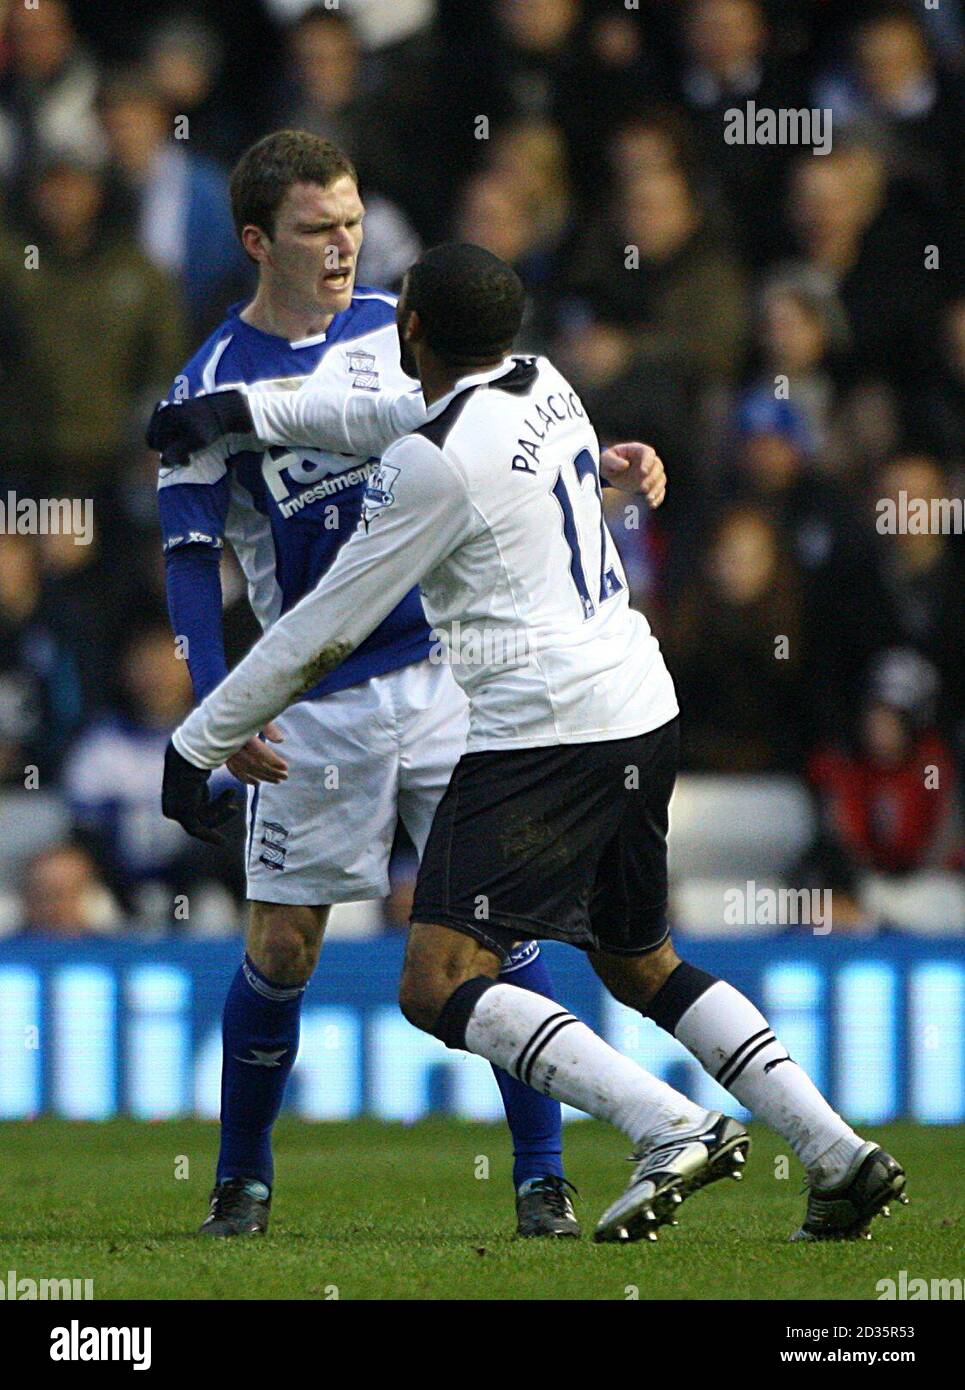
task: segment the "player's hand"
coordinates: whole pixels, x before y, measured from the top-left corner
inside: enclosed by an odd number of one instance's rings
[[[187,466],[192,454],[212,446],[227,435],[248,435],[254,433],[254,424],[249,405],[243,391],[225,390],[169,404],[162,402],[155,407],[146,434],[147,445],[161,454],[163,463],[168,466]]]
[[[265,740],[274,743],[283,743],[283,735],[275,723],[269,722],[262,731],[263,738],[254,737],[226,762],[227,769],[237,778],[250,785],[266,782],[276,784],[287,779],[288,765],[284,758],[274,751]]]
[[[600,473],[615,487],[622,491],[644,494],[651,509],[658,508],[664,499],[667,481],[663,462],[651,446],[637,442],[616,444],[602,452],[600,462]]]
[[[223,846],[228,841],[223,829],[237,815],[238,807],[235,793],[229,789],[211,801],[207,784],[211,770],[196,767],[181,755],[170,741],[166,747],[162,793],[162,810],[165,817],[177,821],[190,834],[210,844]]]

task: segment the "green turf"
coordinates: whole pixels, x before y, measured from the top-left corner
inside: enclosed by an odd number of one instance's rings
[[[368,1122],[310,1125],[285,1119],[276,1134],[277,1185],[271,1233],[266,1240],[202,1241],[191,1235],[204,1213],[217,1141],[216,1126],[197,1122],[77,1124],[41,1119],[33,1123],[0,1125],[0,1277],[93,1278],[96,1298],[426,1298],[625,1299],[637,1288],[640,1299],[876,1298],[875,1282],[907,1269],[909,1278],[960,1278],[964,1204],[960,1182],[965,1145],[961,1131],[895,1125],[874,1133],[907,1166],[912,1205],[875,1224],[872,1242],[815,1246],[788,1245],[787,1238],[802,1214],[801,1171],[792,1159],[788,1178],[776,1177],[786,1145],[758,1128],[744,1182],[720,1182],[684,1204],[679,1228],[663,1232],[658,1245],[595,1246],[591,1240],[556,1242],[514,1240],[507,1140],[504,1129],[437,1119],[410,1128]],[[581,1190],[578,1212],[586,1231],[628,1178],[625,1142],[604,1127],[580,1121],[567,1128],[568,1171]],[[176,1168],[187,1158],[190,1176],[176,1178]]]

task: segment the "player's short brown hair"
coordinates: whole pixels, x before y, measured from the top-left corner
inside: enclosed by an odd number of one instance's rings
[[[296,130],[281,130],[262,138],[244,153],[233,170],[230,185],[232,215],[239,239],[246,225],[255,225],[272,237],[275,232],[275,215],[288,190],[296,183],[315,183],[325,188],[342,176],[347,176],[357,183],[356,171],[350,160],[331,142],[308,132]]]

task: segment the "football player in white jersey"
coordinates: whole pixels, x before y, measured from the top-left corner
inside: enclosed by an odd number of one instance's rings
[[[207,800],[207,777],[267,720],[343,661],[418,578],[428,619],[445,638],[452,670],[470,699],[469,741],[434,818],[419,872],[401,994],[403,1013],[450,1046],[482,1055],[540,1091],[613,1122],[630,1137],[638,1160],[628,1187],[599,1219],[597,1240],[652,1238],[690,1193],[729,1173],[739,1174],[749,1141],[740,1124],[694,1104],[609,1047],[565,1009],[499,978],[500,965],[520,937],[553,938],[581,947],[612,994],[674,1034],[716,1079],[781,1134],[806,1166],[811,1195],[798,1239],[852,1238],[866,1232],[873,1216],[904,1195],[905,1173],[894,1159],[853,1132],[786,1052],[756,1007],[733,987],[679,960],[669,940],[666,831],[677,760],[677,705],[672,681],[644,617],[629,607],[625,575],[602,516],[597,440],[576,393],[546,359],[508,356],[522,316],[523,290],[513,270],[479,247],[454,245],[429,251],[408,273],[397,311],[404,367],[420,377],[429,420],[387,450],[367,492],[360,526],[319,585],[277,623],[239,666],[180,726],[167,749],[164,810],[196,833],[216,825],[223,813]]]
[[[329,405],[328,431],[267,447],[231,427],[160,472],[158,492],[172,625],[186,649],[197,701],[226,674],[219,561],[224,542],[232,544],[246,578],[252,608],[265,629],[315,586],[357,526],[370,473],[387,444],[425,419],[424,397],[400,368],[394,296],[354,281],[364,213],[353,166],[332,144],[307,132],[278,131],[257,142],[239,161],[231,180],[232,211],[240,239],[259,271],[255,298],[234,306],[186,365],[170,392],[182,407],[159,415],[184,431],[194,417],[227,415],[240,386],[298,412],[303,396]],[[267,1227],[274,1177],[271,1132],[297,1050],[301,1001],[318,956],[330,904],[378,898],[388,893],[388,861],[398,819],[421,853],[438,802],[465,744],[468,704],[445,665],[432,660],[434,646],[417,591],[409,589],[350,657],[231,758],[228,769],[250,784],[246,867],[250,912],[245,955],[228,990],[223,1019],[221,1144],[205,1235],[259,1234]],[[577,1235],[579,1230],[563,1177],[560,1106],[497,1070],[513,1144],[518,1233],[525,1235]],[[535,942],[522,942],[503,968],[521,985],[551,993],[550,977]],[[660,501],[663,470],[650,456],[645,481],[653,503]],[[642,469],[614,459],[628,489],[644,481]],[[159,446],[170,463],[178,448],[160,429]]]

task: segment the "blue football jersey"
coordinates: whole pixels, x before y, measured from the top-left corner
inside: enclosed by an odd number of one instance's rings
[[[230,455],[223,444],[195,456],[187,468],[160,469],[159,505],[165,554],[190,544],[221,548],[228,539],[245,575],[251,607],[264,630],[314,587],[358,525],[367,481],[379,460],[306,449],[273,448]],[[326,332],[294,343],[255,328],[239,318],[240,303],[189,362],[172,389],[171,397],[181,398],[241,384],[258,385],[259,390],[297,390],[310,385],[341,386],[347,392],[412,391],[413,384],[400,367],[394,296],[358,285],[349,308],[336,315]],[[417,589],[413,589],[351,656],[303,698],[315,698],[425,659],[432,643]]]

